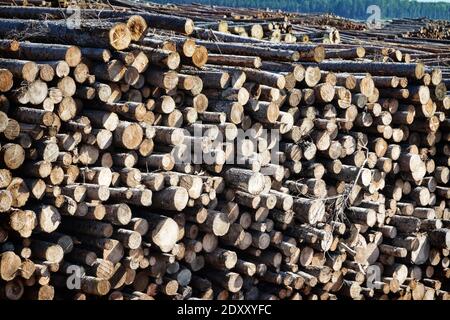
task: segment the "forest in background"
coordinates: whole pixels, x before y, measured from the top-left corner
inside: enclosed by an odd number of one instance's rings
[[[402,18],[416,18],[425,17],[433,19],[441,19],[450,20],[450,3],[440,2],[431,3],[406,0],[275,0],[197,0],[193,1],[179,0],[152,0],[152,2],[165,3],[189,3],[193,2],[212,5],[217,5],[237,7],[242,7],[278,9],[294,12],[309,13],[333,13],[337,15],[353,19],[364,20],[368,18],[367,8],[371,5],[378,5],[381,10],[381,19]]]

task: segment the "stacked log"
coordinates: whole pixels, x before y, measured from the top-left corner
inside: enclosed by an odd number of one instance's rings
[[[82,20],[82,28],[75,31],[65,26],[57,8],[4,8],[0,22],[0,290],[2,299],[90,299],[131,300],[166,299],[307,299],[316,300],[353,299],[446,300],[449,294],[450,207],[449,162],[450,99],[445,86],[446,75],[440,69],[417,62],[386,62],[364,56],[371,48],[294,43],[249,42],[242,34],[213,41],[188,18],[175,11],[173,16],[158,11],[134,12],[88,9],[86,13],[103,15],[103,20]],[[38,17],[44,12],[55,14],[44,29]],[[11,36],[9,28],[24,30],[27,40]],[[26,33],[30,27],[40,28],[38,33]]]

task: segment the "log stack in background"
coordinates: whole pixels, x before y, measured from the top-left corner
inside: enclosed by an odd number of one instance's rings
[[[185,17],[192,13],[168,7],[160,10],[120,0],[111,2],[115,9],[85,9],[80,29],[68,27],[62,9],[42,7],[0,7],[0,295],[2,299],[102,299],[121,300],[162,299],[393,299],[417,300],[447,299],[450,288],[450,171],[450,99],[446,87],[450,75],[432,64],[426,65],[405,46],[400,53],[385,44],[366,45],[269,42],[236,34],[224,36]],[[238,140],[238,129],[252,130],[252,139]],[[264,136],[264,129],[278,129],[280,136]],[[430,55],[442,49],[429,45]],[[179,161],[192,152],[191,162]],[[228,141],[214,141],[222,133]]]

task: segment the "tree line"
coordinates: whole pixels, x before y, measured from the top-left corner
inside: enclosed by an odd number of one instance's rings
[[[381,10],[381,19],[402,18],[420,18],[425,17],[433,19],[439,19],[450,20],[450,3],[440,2],[418,2],[414,0],[314,0],[214,0],[194,0],[191,2],[213,5],[270,9],[279,9],[292,12],[311,13],[332,13],[341,16],[354,19],[363,20],[368,18],[367,8],[372,5],[378,5]],[[154,2],[165,3],[189,3],[192,1],[180,0],[150,0]]]

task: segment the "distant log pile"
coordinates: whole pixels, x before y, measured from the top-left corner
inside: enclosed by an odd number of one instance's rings
[[[399,27],[403,29],[404,35],[408,38],[420,38],[427,39],[446,40],[450,40],[450,21],[441,20],[417,19],[394,19],[389,25],[389,27],[394,29]]]
[[[443,43],[428,41],[423,47],[394,37],[391,42],[372,39],[354,25],[339,33],[342,45],[310,36],[306,44],[294,34],[305,28],[301,23],[288,27],[296,15],[252,10],[198,6],[158,6],[119,0],[109,0],[113,7],[86,7],[78,28],[69,27],[64,9],[41,6],[0,8],[0,299],[102,299],[117,300],[190,299],[334,300],[341,299],[449,300],[450,281],[450,95],[447,89],[450,72],[433,64],[432,57],[446,55]],[[253,25],[241,22],[246,15],[259,20],[263,36],[252,36]],[[274,41],[269,25],[279,26],[286,36]],[[230,15],[226,22],[229,33],[219,30],[219,15]],[[362,33],[361,42],[356,42],[356,33]],[[296,39],[285,40],[288,33]]]

